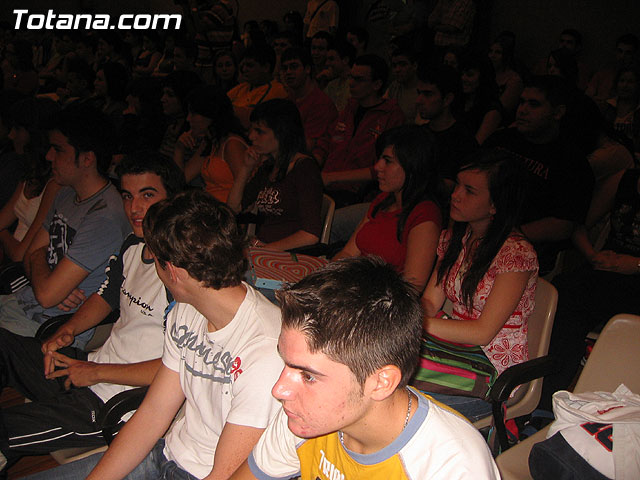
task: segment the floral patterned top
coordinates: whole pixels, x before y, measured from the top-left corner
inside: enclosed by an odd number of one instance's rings
[[[464,246],[458,258],[452,267],[445,281],[445,294],[453,304],[453,317],[462,320],[473,320],[479,318],[497,276],[502,273],[528,271],[532,272],[524,292],[516,308],[502,328],[488,345],[481,347],[499,374],[510,366],[528,360],[528,319],[534,308],[538,269],[537,255],[532,245],[521,234],[513,233],[506,240],[478,285],[473,301],[473,308],[469,312],[462,299],[461,286],[466,267],[464,261],[468,248]],[[437,253],[439,258],[443,257],[449,245],[451,234],[450,230],[444,230],[441,235]],[[462,240],[465,246],[471,233],[469,228]]]

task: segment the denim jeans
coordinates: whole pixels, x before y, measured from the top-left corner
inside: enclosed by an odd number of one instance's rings
[[[434,399],[454,409],[467,418],[469,421],[474,422],[491,414],[492,412],[492,408],[491,403],[485,401],[479,398],[462,396],[441,394],[436,393],[424,392]]]
[[[198,480],[196,477],[183,470],[173,461],[167,460],[163,453],[164,445],[164,439],[160,439],[141,463],[130,473],[124,478],[130,480]],[[32,480],[84,480],[97,464],[104,453],[99,453],[80,460],[60,466],[54,469],[42,472],[25,478]]]

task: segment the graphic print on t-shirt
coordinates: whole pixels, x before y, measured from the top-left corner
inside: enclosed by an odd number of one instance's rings
[[[282,215],[283,209],[278,207],[281,201],[281,194],[280,190],[274,187],[266,187],[259,192],[256,200],[256,204],[259,211],[268,214],[278,216]]]
[[[49,246],[47,252],[47,262],[50,268],[54,268],[64,256],[66,252],[71,244],[76,233],[76,230],[69,226],[66,219],[58,212],[56,212],[51,221],[49,228]]]
[[[232,382],[232,375],[234,381],[242,373],[240,356],[233,358],[231,352],[219,349],[214,342],[210,342],[204,337],[198,344],[198,333],[189,329],[187,325],[176,326],[173,322],[170,333],[171,338],[175,343],[178,348],[192,350],[195,354],[194,364],[185,363],[185,368],[194,376],[204,378],[215,382],[228,384]],[[183,359],[185,354],[182,353]]]

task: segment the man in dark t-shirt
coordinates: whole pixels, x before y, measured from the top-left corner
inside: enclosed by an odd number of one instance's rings
[[[458,169],[463,165],[464,159],[467,155],[477,149],[478,145],[472,132],[456,120],[454,113],[461,97],[461,87],[459,73],[447,66],[438,66],[434,67],[421,65],[418,71],[418,96],[416,102],[417,110],[421,120],[428,122],[424,125],[436,138],[438,153],[438,162],[440,173],[450,187],[455,179]]]
[[[557,253],[562,247],[562,243],[570,238],[576,224],[584,221],[589,207],[594,183],[593,173],[586,159],[572,143],[560,135],[559,123],[565,113],[568,96],[568,89],[560,77],[538,76],[532,78],[525,86],[516,115],[515,127],[497,132],[487,140],[486,145],[502,148],[513,153],[516,159],[524,163],[527,171],[525,201],[523,207],[522,230],[534,244],[538,253],[541,274],[553,269]]]

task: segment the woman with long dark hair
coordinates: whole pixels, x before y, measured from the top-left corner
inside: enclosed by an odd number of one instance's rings
[[[469,128],[474,134],[477,142],[480,146],[501,125],[504,115],[504,110],[498,98],[498,88],[495,78],[495,71],[489,59],[485,56],[473,53],[468,53],[460,57],[461,82],[463,93],[463,109],[459,116],[458,120]]]
[[[194,152],[184,165],[185,178],[189,183],[200,174],[205,190],[220,201],[227,202],[231,191],[243,188],[236,180],[239,172],[243,165],[248,146],[245,140],[241,124],[235,116],[231,102],[225,93],[216,86],[204,86],[196,89],[188,96],[187,101],[189,113],[187,119],[191,129],[181,135],[175,153],[179,154],[181,149],[188,148]]]
[[[435,155],[435,142],[429,132],[418,126],[403,126],[388,130],[379,137],[376,145],[379,159],[374,166],[381,194],[377,196],[345,247],[333,259],[364,255],[377,255],[395,267],[415,287],[418,294],[424,289],[434,264],[442,220],[436,197],[438,190],[438,179]]]
[[[244,211],[257,209],[259,219],[256,231],[256,245],[262,245],[275,250],[286,250],[316,244],[321,234],[322,181],[317,163],[307,152],[304,131],[298,110],[295,104],[289,100],[275,99],[257,105],[250,115],[251,125],[249,136],[252,145],[248,150],[243,167],[236,178],[242,188],[229,195],[228,204],[238,212],[240,200]]]
[[[491,45],[489,51],[488,56],[494,67],[496,75],[496,80],[499,90],[499,98],[501,103],[504,108],[509,119],[515,114],[524,86],[521,76],[517,73],[513,67],[514,61],[514,40],[508,36],[499,36]]]
[[[535,250],[518,228],[520,207],[522,202],[521,166],[509,154],[491,150],[481,150],[459,171],[451,200],[450,215],[453,225],[442,233],[438,249],[438,261],[422,297],[425,318],[423,326],[427,333],[447,342],[481,346],[484,353],[499,374],[508,367],[528,360],[527,333],[527,321],[534,308],[538,266]],[[490,413],[490,404],[479,398],[435,395],[442,401],[452,406],[471,419]],[[438,314],[447,298],[453,303],[453,318],[440,318]]]

